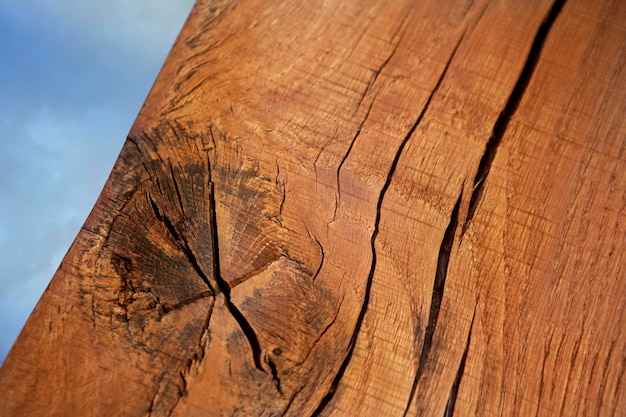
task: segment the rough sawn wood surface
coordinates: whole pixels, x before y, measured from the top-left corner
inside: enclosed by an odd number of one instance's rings
[[[198,1],[131,130],[103,192],[0,371],[0,416],[626,416],[625,248],[626,226],[626,3],[620,0],[326,1]]]

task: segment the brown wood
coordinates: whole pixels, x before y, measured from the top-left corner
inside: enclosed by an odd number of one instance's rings
[[[624,377],[626,359],[624,254],[626,190],[626,2],[620,0],[334,1],[198,1],[170,54],[131,131],[98,202],[0,370],[0,416],[466,416],[626,416]]]

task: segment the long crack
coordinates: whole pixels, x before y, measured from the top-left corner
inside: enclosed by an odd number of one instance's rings
[[[403,416],[406,416],[414,397],[418,383],[431,350],[433,337],[436,328],[447,276],[448,266],[451,252],[453,245],[458,223],[458,213],[463,194],[462,190],[453,209],[448,226],[445,231],[440,247],[434,281],[428,322],[425,333],[417,371],[415,376]]]
[[[369,116],[376,98],[376,95],[372,100],[364,117],[357,129],[355,134],[347,150],[342,159],[338,165],[336,172],[337,190],[337,198],[338,200],[341,194],[340,189],[340,176],[342,168],[345,162],[349,156],[352,150],[354,145],[360,134]],[[338,203],[335,207],[335,212],[337,209]]]
[[[322,411],[332,399],[350,361],[356,344],[356,340],[363,322],[366,313],[368,309],[369,301],[377,259],[375,244],[379,231],[383,200],[391,184],[391,181],[398,165],[399,160],[407,144],[425,115],[434,96],[437,92],[449,68],[450,64],[454,57],[463,37],[462,35],[458,41],[437,82],[416,120],[402,141],[396,152],[384,184],[379,195],[373,232],[371,238],[372,261],[366,284],[364,297],[361,309],[353,332],[348,347],[348,352],[337,373],[331,384],[329,390],[311,416],[319,416]]]
[[[148,195],[149,202],[157,219],[162,222],[180,249],[185,255],[194,270],[215,296],[219,291],[224,295],[225,305],[228,311],[237,322],[249,343],[252,351],[253,360],[256,368],[265,373],[268,372],[261,366],[261,347],[253,328],[242,313],[232,302],[230,296],[230,287],[226,281],[222,278],[220,270],[219,251],[214,193],[214,187],[212,182],[209,182],[209,186],[211,221],[212,246],[213,250],[213,270],[214,284],[211,280],[205,273],[200,265],[187,240],[184,236],[178,233],[175,226],[165,213],[161,212],[152,197]]]
[[[482,196],[482,192],[493,161],[495,157],[503,136],[525,93],[531,78],[534,73],[547,37],[566,0],[555,0],[548,14],[542,23],[535,37],[523,68],[505,106],[495,123],[490,137],[487,143],[473,182],[473,188],[468,207],[468,211],[462,228],[461,237],[463,236],[474,216],[476,208]]]
[[[476,312],[475,309],[470,326],[466,343],[459,367],[456,374],[455,379],[451,388],[448,399],[445,411],[444,412],[444,417],[453,417],[454,409],[460,386],[464,373],[465,369],[465,365],[471,341],[473,326]]]
[[[225,306],[233,317],[237,322],[248,341],[252,351],[253,359],[256,368],[261,371],[267,373],[261,364],[261,356],[262,350],[257,336],[253,328],[242,313],[234,304],[231,299],[230,292],[230,286],[222,277],[220,269],[219,247],[216,212],[215,194],[213,181],[208,181],[209,189],[211,221],[211,226],[213,253],[213,274],[218,288],[224,294]]]
[[[408,25],[407,26],[408,19],[411,14],[413,9],[415,6],[415,2],[413,2],[404,17],[396,32],[392,35],[391,40],[395,39],[400,34],[398,39],[390,53],[376,70],[374,70],[372,75],[358,102],[353,115],[357,113],[365,98],[371,90],[378,78],[395,54],[406,32]]]
[[[217,295],[214,287],[211,283],[209,279],[200,266],[193,252],[190,248],[188,242],[184,236],[179,235],[170,219],[163,213],[159,210],[158,206],[154,201],[150,195],[147,195],[153,211],[157,219],[163,223],[168,231],[175,241],[180,249],[184,253],[193,269],[203,281],[214,295]]]
[[[436,327],[446,281],[450,256],[453,245],[458,223],[458,215],[461,199],[462,201],[462,191],[453,209],[449,223],[445,231],[440,248],[437,264],[428,323],[426,330],[422,353],[419,364],[422,369],[431,349],[433,335]]]

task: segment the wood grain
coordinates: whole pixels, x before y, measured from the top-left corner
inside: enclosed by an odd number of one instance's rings
[[[317,416],[626,415],[623,379],[626,363],[624,256],[626,193],[626,2],[614,0],[341,1],[230,1],[198,0],[134,124],[100,198],[0,370],[0,415],[15,416]]]

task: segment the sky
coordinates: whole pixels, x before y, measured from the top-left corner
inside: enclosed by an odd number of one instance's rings
[[[0,365],[93,206],[113,166],[128,132],[193,4],[193,0],[0,0]]]

